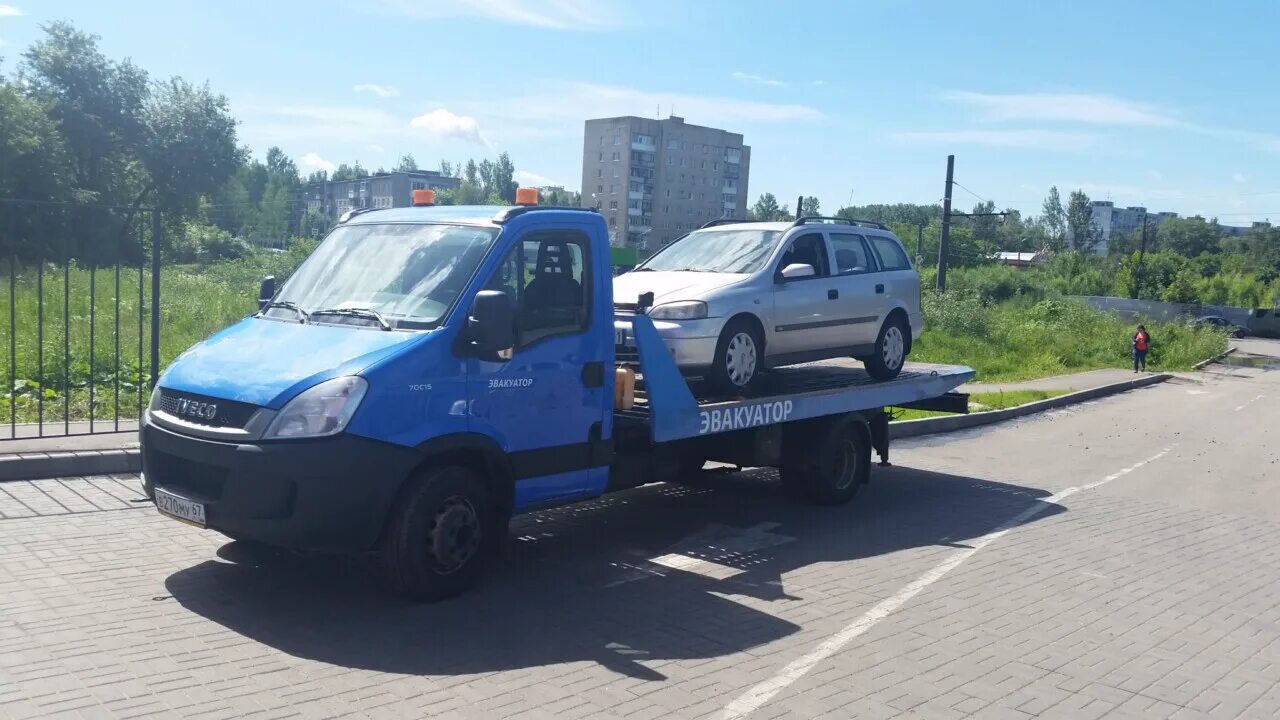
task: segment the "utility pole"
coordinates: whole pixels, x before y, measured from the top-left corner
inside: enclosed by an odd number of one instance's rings
[[[916,259],[916,266],[918,267],[922,264],[923,258],[923,233],[925,226],[924,222],[919,222],[918,225],[917,250]]]
[[[1144,212],[1142,219],[1140,247],[1138,260],[1135,267],[1133,281],[1131,289],[1131,299],[1138,299],[1140,294],[1140,287],[1142,280],[1142,269],[1147,242],[1147,217]]]
[[[937,271],[936,289],[941,292],[946,290],[947,257],[949,250],[952,191],[954,168],[954,155],[948,155],[943,207],[943,213]]]

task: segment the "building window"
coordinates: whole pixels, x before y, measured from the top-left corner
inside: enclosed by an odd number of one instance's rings
[[[679,141],[676,139],[671,139],[667,141],[667,149],[672,150],[677,150],[679,147]]]
[[[613,169],[612,177],[616,179],[617,178],[619,177],[619,173],[618,166],[614,166]]]
[[[613,138],[613,145],[616,145],[615,146],[620,144],[621,137],[622,136],[615,134]]]
[[[667,156],[666,159],[666,163],[668,166],[672,166],[674,161],[672,156]]]
[[[685,160],[682,156],[679,160],[679,166],[684,167],[685,165]]]
[[[615,150],[612,154],[612,160],[616,162],[621,160],[620,159],[620,152],[616,151]]]
[[[603,162],[604,158],[603,157],[603,152],[599,153],[598,154],[598,161]]]
[[[682,183],[686,182],[685,181],[685,176],[682,172],[679,175],[679,181]]]
[[[615,184],[610,184],[609,187],[609,193],[612,194],[616,194],[616,188]]]
[[[602,184],[597,186],[597,193],[599,194],[603,194],[604,190],[604,186]]]
[[[719,166],[718,168],[719,163],[717,162],[713,162],[713,168],[712,166],[713,171],[719,171]]]
[[[649,145],[653,145],[653,140],[652,136],[639,133],[633,133],[632,138],[633,142],[638,144]]]
[[[671,197],[671,193],[670,189],[666,189],[668,190],[665,190],[665,196],[666,198],[670,198]]]
[[[603,169],[598,169],[597,172],[597,177],[603,177]]]
[[[611,228],[616,227],[616,217],[611,216],[609,219],[609,225]]]

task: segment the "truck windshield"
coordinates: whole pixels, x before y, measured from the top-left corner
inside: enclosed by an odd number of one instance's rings
[[[269,317],[294,320],[311,316],[313,321],[340,324],[357,324],[394,329],[426,329],[436,326],[457,300],[498,233],[495,229],[439,224],[362,224],[336,228],[290,278],[265,314]]]
[[[710,230],[693,232],[667,246],[636,270],[667,271],[694,271],[744,274],[754,272],[761,267],[776,244],[781,232],[768,230],[743,229],[739,230]]]

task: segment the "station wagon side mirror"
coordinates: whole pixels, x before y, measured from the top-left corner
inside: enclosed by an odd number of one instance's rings
[[[472,352],[482,359],[497,361],[510,359],[515,343],[515,320],[513,308],[506,292],[495,290],[481,290],[475,297],[467,323],[467,331]]]
[[[263,310],[266,306],[275,296],[275,276],[265,276],[261,282],[258,302],[259,310]]]
[[[782,281],[803,278],[812,277],[816,274],[813,266],[805,263],[792,263],[783,268],[780,274],[780,278]]]

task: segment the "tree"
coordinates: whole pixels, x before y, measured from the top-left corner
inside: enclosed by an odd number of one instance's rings
[[[336,170],[331,175],[331,181],[342,181],[363,178],[369,175],[368,171],[357,161],[355,164],[350,166],[345,163],[340,164]]]
[[[923,205],[903,203],[897,204],[874,204],[862,206],[850,206],[841,208],[836,212],[836,216],[845,218],[867,220],[890,224],[899,224],[912,226],[927,225],[940,215],[940,207],[936,205]]]
[[[750,210],[750,218],[758,220],[779,220],[789,218],[789,213],[786,206],[779,206],[777,199],[772,193],[763,193]]]
[[[299,183],[299,173],[295,162],[290,158],[277,146],[273,146],[268,149],[266,156],[266,167],[269,174],[279,176],[289,187],[296,187]]]
[[[395,168],[396,171],[406,172],[419,170],[418,166],[414,157],[412,154],[406,154],[401,157],[398,165]]]
[[[453,163],[442,159],[439,166],[439,171],[442,176],[449,177],[457,177],[457,174],[459,167]]]
[[[1039,221],[1046,233],[1051,249],[1060,250],[1064,247],[1064,239],[1066,228],[1066,214],[1063,208],[1057,186],[1051,186],[1048,195],[1043,202],[1041,214]]]
[[[1216,221],[1208,222],[1200,216],[1190,218],[1173,218],[1162,223],[1160,230],[1160,247],[1191,258],[1207,252],[1215,252],[1219,250],[1222,232]]]
[[[1073,249],[1091,252],[1100,239],[1100,234],[1092,222],[1092,209],[1089,197],[1081,190],[1075,190],[1070,195],[1066,212],[1067,234]]]
[[[821,216],[819,200],[815,197],[809,197],[804,197],[801,205],[800,216]]]
[[[1194,272],[1184,268],[1176,274],[1172,281],[1164,290],[1161,295],[1161,299],[1166,302],[1181,303],[1193,303],[1198,302],[1197,282],[1198,278]]]
[[[235,120],[230,114],[226,97],[211,92],[208,85],[195,86],[177,77],[158,85],[146,104],[145,113],[146,140],[140,148],[139,156],[151,179],[134,197],[135,208],[153,197],[160,208],[185,214],[195,209],[197,198],[213,192],[232,176],[245,159],[242,150],[236,145]]]

